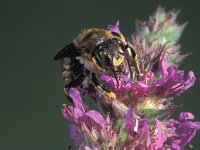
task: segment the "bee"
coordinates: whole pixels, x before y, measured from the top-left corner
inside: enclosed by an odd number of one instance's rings
[[[127,75],[132,80],[135,76],[139,76],[140,73],[137,55],[130,44],[126,41],[123,35],[115,32],[111,32],[110,30],[94,28],[90,29],[86,29],[81,32],[73,42],[66,46],[59,52],[55,55],[54,60],[61,60],[61,70],[64,81],[66,85],[65,88],[66,93],[70,88],[75,87],[83,90],[99,90],[107,96],[112,99],[116,96],[103,86],[102,82],[99,78],[101,74],[106,72],[110,74],[111,76],[115,77],[116,81],[119,83],[120,74],[122,73]]]

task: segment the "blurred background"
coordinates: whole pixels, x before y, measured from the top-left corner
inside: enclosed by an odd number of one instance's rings
[[[0,38],[1,43],[0,48],[0,117],[0,150],[66,150],[71,143],[68,134],[68,125],[67,121],[63,119],[60,108],[63,103],[67,103],[63,91],[64,84],[61,77],[59,62],[52,62],[53,56],[66,45],[72,41],[82,29],[91,27],[106,28],[108,24],[114,24],[119,18],[121,30],[127,38],[134,30],[134,23],[135,19],[146,20],[151,13],[153,13],[159,4],[166,7],[167,11],[174,8],[182,10],[177,20],[181,24],[188,21],[189,23],[180,41],[183,53],[193,53],[181,64],[180,68],[186,71],[192,70],[195,72],[197,79],[195,86],[181,95],[180,97],[175,98],[175,103],[185,105],[182,109],[175,111],[173,118],[181,111],[188,111],[193,113],[196,117],[195,119],[200,121],[200,52],[200,23],[199,14],[200,6],[197,0],[188,1],[184,0],[126,0],[122,1],[110,0],[103,0],[99,1],[91,0],[29,0],[8,0],[6,1],[1,1],[0,8]],[[192,142],[195,150],[200,148],[200,133]]]

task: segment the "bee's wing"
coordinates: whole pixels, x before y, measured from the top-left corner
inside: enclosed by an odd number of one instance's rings
[[[66,46],[59,52],[54,56],[53,60],[57,60],[65,58],[65,57],[74,58],[78,56],[80,56],[79,50],[75,47],[74,43],[72,43]]]

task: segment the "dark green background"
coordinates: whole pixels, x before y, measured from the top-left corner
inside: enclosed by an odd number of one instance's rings
[[[99,1],[95,0],[31,0],[8,0],[0,3],[0,35],[1,39],[0,50],[0,103],[0,150],[66,150],[69,142],[67,122],[62,117],[60,107],[66,100],[63,93],[63,83],[60,72],[59,63],[52,61],[54,54],[67,44],[71,42],[82,29],[92,27],[105,28],[109,23],[113,23],[119,18],[121,25],[121,31],[127,36],[134,32],[134,20],[137,18],[143,20],[147,19],[150,13],[152,13],[159,4],[166,6],[167,10],[176,8],[181,10],[178,20],[181,24],[188,20],[189,24],[181,38],[182,50],[184,53],[193,52],[193,54],[185,60],[180,67],[187,71],[194,70],[197,78],[196,85],[191,89],[175,99],[177,104],[184,103],[184,108],[179,111],[191,111],[196,115],[196,120],[200,120],[200,85],[199,87],[200,63],[200,19],[199,15],[200,7],[197,0],[164,0],[136,0],[123,1],[111,0],[103,0]],[[192,142],[196,149],[200,149],[200,134]]]

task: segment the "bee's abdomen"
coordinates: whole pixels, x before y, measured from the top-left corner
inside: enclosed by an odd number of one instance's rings
[[[62,59],[61,64],[61,71],[63,79],[66,84],[68,84],[72,81],[73,77],[73,75],[71,69],[71,59],[67,57],[66,57]]]
[[[62,59],[61,64],[61,71],[63,79],[66,85],[67,85],[72,81],[78,77],[82,72],[83,65],[82,64],[81,65],[79,61],[74,58],[73,57],[73,61],[71,58],[67,57],[66,57]]]

